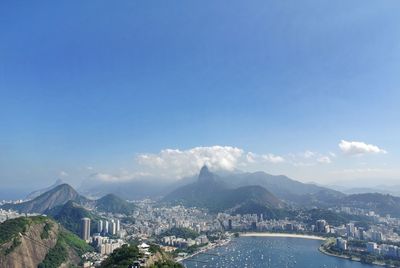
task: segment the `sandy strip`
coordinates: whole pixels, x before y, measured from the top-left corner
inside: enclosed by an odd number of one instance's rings
[[[326,240],[326,238],[312,235],[293,234],[283,233],[262,233],[251,232],[247,233],[240,233],[240,236],[247,237],[274,237],[293,238],[311,239],[314,240]]]

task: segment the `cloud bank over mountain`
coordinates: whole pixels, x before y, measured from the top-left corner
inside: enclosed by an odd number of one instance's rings
[[[136,155],[132,164],[132,167],[125,170],[120,170],[117,172],[107,172],[94,170],[89,177],[91,180],[95,180],[112,183],[112,182],[136,180],[156,179],[164,179],[175,180],[195,175],[202,166],[207,165],[212,171],[230,172],[255,170],[264,170],[269,171],[275,167],[280,167],[283,171],[286,168],[292,168],[307,167],[331,164],[335,155],[332,153],[328,154],[324,154],[307,150],[307,151],[299,153],[290,153],[283,155],[268,152],[266,153],[258,153],[247,151],[241,148],[229,146],[214,145],[216,146],[200,146],[187,149],[164,149],[156,153],[141,153]]]
[[[366,155],[386,154],[387,151],[377,146],[363,142],[341,140],[338,145],[338,149],[324,153],[313,150],[305,150],[301,152],[280,154],[269,152],[261,153],[249,151],[239,147],[218,145],[210,146],[201,146],[185,149],[172,148],[163,149],[158,152],[144,153],[138,153],[134,158],[131,166],[115,170],[96,169],[92,167],[85,169],[91,172],[87,179],[91,181],[97,181],[106,183],[125,182],[136,180],[143,181],[177,180],[187,177],[191,177],[197,174],[198,170],[205,165],[209,167],[211,171],[222,172],[263,171],[278,174],[283,174],[302,179],[306,181],[315,180],[324,180],[323,174],[330,174],[332,179],[336,179],[339,173],[344,178],[355,178],[376,176],[380,174],[388,176],[387,167],[373,166],[365,169],[364,165],[367,157],[360,157]],[[350,158],[346,156],[359,156],[354,158]],[[348,172],[354,169],[358,172]],[[388,174],[393,177],[393,171]]]
[[[197,147],[186,150],[172,149],[165,149],[156,154],[139,154],[136,158],[136,160],[140,166],[154,170],[158,170],[164,173],[173,173],[171,175],[181,177],[193,174],[205,165],[214,170],[222,170],[233,171],[242,160],[244,152],[242,149],[236,147],[226,146],[213,146],[209,147]]]

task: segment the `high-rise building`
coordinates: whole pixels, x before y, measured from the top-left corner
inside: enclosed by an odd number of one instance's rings
[[[111,220],[110,223],[109,230],[109,234],[114,235],[116,234],[116,224],[114,220]]]
[[[109,222],[108,221],[104,221],[104,227],[103,231],[106,233],[110,232],[109,231]]]
[[[374,241],[379,242],[383,240],[383,236],[382,232],[377,231],[373,231],[372,233],[371,231],[371,239]]]
[[[373,242],[369,242],[366,244],[368,253],[375,253],[375,252],[377,249],[377,243]]]
[[[342,250],[347,250],[347,241],[342,238],[341,239],[340,237],[336,239],[336,247]]]
[[[90,237],[90,219],[88,218],[82,218],[81,221],[82,221],[81,230],[81,236],[83,240],[88,241],[89,241]]]
[[[348,238],[349,237],[354,237],[355,235],[355,227],[354,223],[350,223],[346,225],[346,230]]]
[[[317,220],[316,223],[316,231],[319,232],[325,232],[325,228],[327,224],[328,223],[324,220]]]
[[[103,231],[103,220],[99,220],[98,223],[98,229],[97,227],[98,233],[102,233]]]
[[[232,230],[233,229],[232,226],[232,219],[228,219],[228,230]]]
[[[116,233],[119,233],[120,231],[120,220],[118,219],[114,222],[116,222]]]

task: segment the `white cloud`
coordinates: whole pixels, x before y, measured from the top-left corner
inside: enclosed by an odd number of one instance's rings
[[[304,155],[304,158],[308,158],[306,159],[312,158],[317,154],[311,151],[307,151],[309,150],[305,151],[303,155]]]
[[[267,155],[262,155],[262,158],[266,161],[272,163],[281,163],[285,162],[285,159],[283,157],[272,154],[265,154]]]
[[[92,174],[90,178],[105,182],[125,181],[146,179],[177,179],[198,174],[202,166],[207,165],[212,171],[233,171],[240,169],[245,171],[256,170],[263,170],[267,172],[281,172],[282,168],[285,167],[290,169],[290,165],[294,167],[308,167],[317,165],[330,164],[334,156],[330,154],[323,154],[309,150],[295,154],[278,155],[271,153],[267,153],[257,154],[237,147],[216,145],[216,146],[190,148],[185,150],[179,149],[164,149],[156,153],[141,153],[136,156],[133,166],[127,169],[111,172],[106,172],[100,171]]]
[[[248,163],[254,163],[256,162],[256,158],[258,157],[257,155],[251,152],[248,152],[246,156],[246,159]]]
[[[244,151],[236,147],[226,146],[213,146],[209,147],[196,147],[188,150],[168,149],[163,150],[156,154],[139,154],[136,159],[140,166],[147,168],[153,172],[156,172],[162,176],[182,177],[196,174],[203,165],[207,165],[211,170],[225,170],[232,171],[236,168],[244,153]]]
[[[62,177],[67,177],[69,174],[68,173],[64,171],[60,171],[59,176]]]
[[[328,153],[328,155],[322,154],[318,152],[314,152],[309,150],[305,150],[307,151],[295,154],[292,153],[288,154],[290,161],[289,161],[293,166],[298,167],[308,167],[315,166],[319,164],[328,164],[332,163],[332,159],[336,156],[332,153]]]
[[[156,178],[171,179],[178,179],[183,177],[196,175],[203,165],[207,165],[212,171],[233,171],[239,168],[244,168],[245,170],[251,166],[258,168],[263,165],[268,164],[277,164],[286,162],[284,157],[270,153],[264,154],[257,154],[250,152],[246,152],[242,149],[230,146],[220,146],[196,147],[185,150],[177,149],[164,149],[157,153],[146,153],[138,154],[135,159],[134,171],[121,170],[114,172],[97,172],[90,175],[88,178],[105,182],[127,181],[131,180]],[[95,170],[90,167],[85,167],[89,170]]]
[[[98,180],[104,182],[114,182],[129,181],[146,177],[146,176],[150,176],[150,174],[142,172],[136,172],[128,173],[130,172],[125,172],[118,174],[112,174],[100,172],[96,173],[94,173],[90,175],[90,179]]]
[[[263,154],[261,155],[250,152],[249,151],[246,155],[246,159],[244,159],[248,162],[243,164],[252,164],[256,163],[261,164],[266,162],[274,164],[282,163],[285,162],[285,158],[281,156],[269,153],[267,154]]]
[[[317,162],[319,163],[326,164],[330,164],[332,162],[329,156],[322,156],[318,158],[317,157]]]
[[[386,150],[382,149],[375,145],[369,144],[363,142],[353,141],[349,141],[341,140],[340,144],[339,142],[339,147],[342,152],[348,155],[362,155],[372,153],[381,153],[386,154],[387,152]]]

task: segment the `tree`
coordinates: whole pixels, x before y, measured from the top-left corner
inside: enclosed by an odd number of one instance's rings
[[[138,247],[129,245],[123,245],[123,246],[115,250],[114,251],[101,265],[101,267],[106,268],[125,268],[132,264],[135,261],[140,257],[140,255]]]
[[[165,260],[163,261],[159,261],[149,267],[151,268],[183,268],[184,266],[179,263],[169,260]]]

